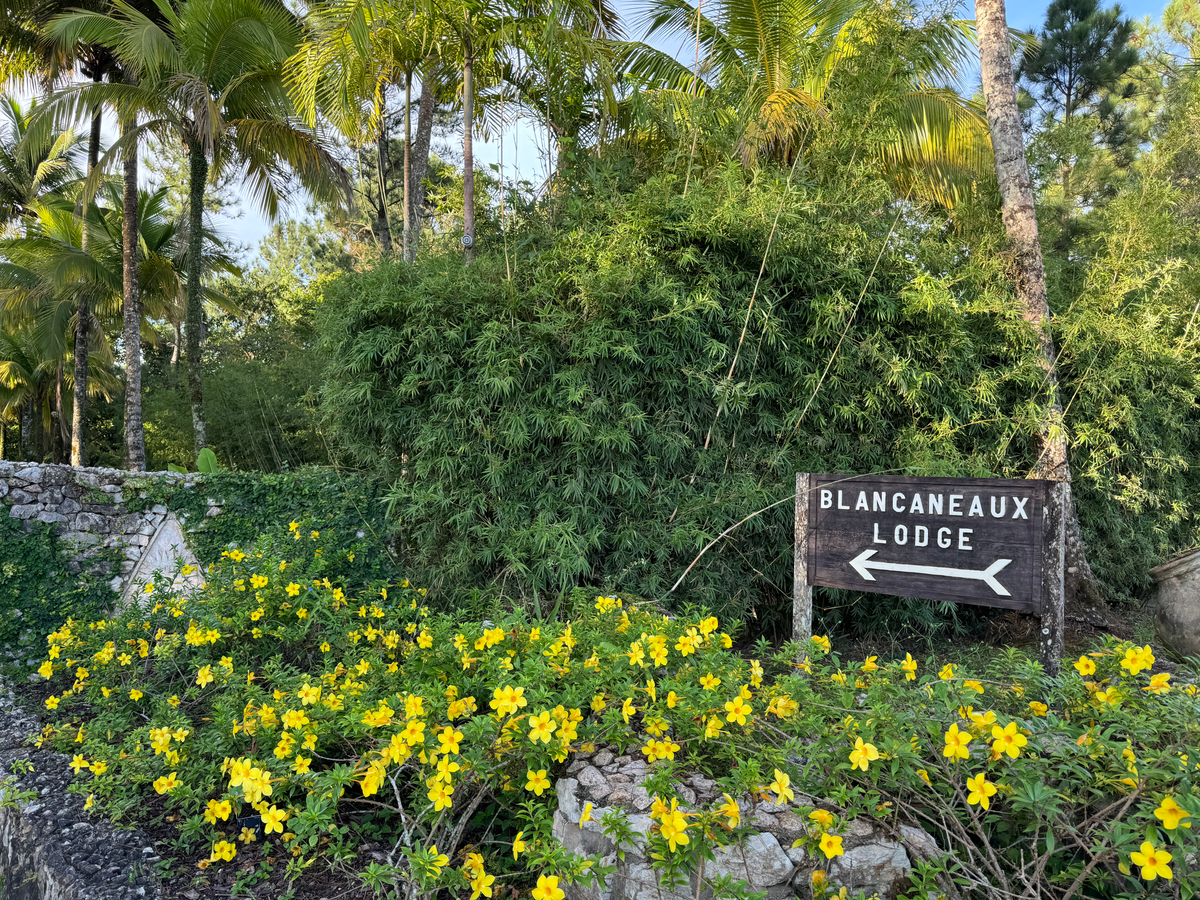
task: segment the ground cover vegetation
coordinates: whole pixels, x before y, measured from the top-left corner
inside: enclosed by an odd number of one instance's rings
[[[1200,811],[1194,787],[1200,708],[1193,672],[1152,673],[1152,649],[1108,639],[1078,658],[1062,679],[1045,679],[1038,665],[1014,650],[985,673],[933,667],[923,658],[844,660],[824,637],[774,650],[764,642],[747,655],[731,650],[737,628],[698,608],[669,619],[655,604],[576,591],[557,619],[535,619],[520,610],[482,622],[429,610],[424,587],[376,582],[353,594],[331,573],[359,560],[336,536],[295,520],[244,550],[227,550],[192,597],[172,595],[163,577],[146,585],[139,601],[114,618],[68,621],[51,635],[39,674],[50,681],[41,742],[68,753],[89,808],[123,818],[162,796],[184,846],[200,850],[195,885],[206,885],[210,867],[260,865],[267,856],[286,861],[291,880],[312,866],[333,866],[395,896],[530,891],[539,900],[606,874],[600,860],[571,857],[549,836],[556,778],[573,749],[609,746],[647,759],[654,805],[646,852],[664,879],[679,879],[747,830],[738,800],[817,797],[797,846],[824,864],[842,854],[842,830],[853,817],[921,824],[950,852],[916,863],[909,897],[960,891],[973,896],[1191,897],[1200,886],[1193,821]],[[680,806],[678,773],[698,770],[718,780],[725,798],[710,810]],[[353,847],[368,834],[385,847],[386,860],[355,871]],[[747,896],[748,888],[725,879],[711,885],[720,896]],[[627,838],[630,824],[611,814],[604,830]]]

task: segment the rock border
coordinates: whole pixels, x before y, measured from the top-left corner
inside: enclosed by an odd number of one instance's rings
[[[105,821],[92,819],[84,809],[84,798],[66,791],[71,779],[68,756],[31,746],[27,740],[39,733],[41,724],[18,706],[8,683],[0,678],[0,783],[12,776],[16,782],[7,786],[8,791],[35,793],[33,798],[0,805],[0,896],[5,900],[162,900],[163,891],[153,866],[159,859],[149,838],[139,830],[120,829]]]
[[[768,900],[812,896],[811,877],[814,870],[824,870],[831,884],[890,900],[908,886],[912,860],[933,860],[941,855],[934,838],[922,829],[900,824],[897,841],[883,824],[867,818],[855,818],[837,832],[843,837],[844,854],[831,860],[817,859],[792,844],[814,832],[801,807],[825,807],[821,802],[798,794],[791,805],[747,798],[738,799],[741,823],[753,829],[740,844],[732,844],[715,852],[716,859],[706,867],[705,878],[725,875],[747,882],[750,890],[764,892]],[[567,887],[568,900],[713,900],[713,890],[699,883],[694,872],[686,886],[673,888],[661,886],[642,842],[618,845],[602,832],[601,819],[612,809],[622,810],[634,835],[644,836],[653,826],[649,811],[653,802],[644,784],[652,768],[642,757],[602,747],[591,753],[576,753],[556,785],[558,804],[553,820],[552,835],[576,856],[600,856],[602,863],[617,870],[598,887],[575,885]],[[720,803],[721,791],[716,782],[696,773],[684,775],[674,786],[683,810],[711,809]],[[584,805],[592,803],[591,820],[580,824]]]

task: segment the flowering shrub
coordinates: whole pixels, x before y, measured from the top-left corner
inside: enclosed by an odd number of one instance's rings
[[[987,675],[972,679],[948,665],[935,672],[916,659],[843,665],[824,638],[750,659],[733,651],[731,633],[703,611],[673,620],[630,598],[601,597],[572,608],[563,622],[534,622],[513,611],[476,624],[428,613],[421,588],[376,585],[353,597],[320,573],[337,549],[317,532],[294,522],[286,535],[263,541],[250,553],[229,549],[191,598],[168,593],[169,578],[147,585],[140,602],[109,621],[68,622],[52,634],[41,673],[56,689],[42,738],[69,752],[89,808],[131,818],[147,797],[161,795],[180,823],[181,841],[211,849],[202,866],[228,864],[248,845],[269,842],[290,850],[291,869],[343,859],[367,817],[389,835],[390,855],[361,873],[368,882],[413,898],[447,887],[491,898],[499,878],[530,886],[534,900],[563,900],[563,884],[603,875],[599,861],[573,858],[549,837],[556,776],[573,749],[604,744],[641,754],[653,765],[651,853],[667,877],[677,877],[744,830],[735,798],[755,793],[784,802],[803,791],[823,799],[801,844],[817,859],[831,860],[843,853],[840,829],[855,815],[920,824],[951,852],[916,865],[913,891],[997,896],[1193,896],[1200,879],[1194,823],[1200,816],[1193,780],[1200,765],[1200,703],[1195,686],[1151,672],[1151,650],[1111,641],[1079,659],[1059,685],[1023,656],[1011,652]],[[725,801],[712,809],[687,809],[673,792],[676,772],[697,767],[720,776]]]

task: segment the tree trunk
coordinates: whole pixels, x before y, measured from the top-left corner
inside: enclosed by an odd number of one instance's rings
[[[125,468],[130,471],[145,471],[145,444],[142,405],[142,354],[140,338],[141,319],[139,273],[138,147],[135,143],[125,149],[124,164],[123,221],[122,233],[123,243],[123,336],[126,376],[124,420],[125,442]],[[124,128],[136,128],[136,121],[129,121]]]
[[[33,461],[33,399],[31,398],[21,404],[19,415],[19,439],[21,456],[24,461]]]
[[[412,157],[411,100],[412,74],[410,70],[405,76],[404,123],[403,184],[403,203],[404,207],[403,234],[404,251],[403,256],[406,262],[412,263],[415,259],[413,237],[414,216],[412,186]]]
[[[387,171],[386,89],[386,85],[380,85],[380,99],[379,122],[377,136],[377,185],[380,199],[380,203],[377,213],[377,218],[381,251],[386,256],[392,253],[392,241],[388,208],[386,177]]]
[[[173,368],[178,364],[180,357],[180,352],[182,344],[182,335],[181,324],[178,322],[173,322],[173,349],[170,364]]]
[[[77,321],[74,339],[74,372],[73,413],[71,431],[71,466],[84,466],[86,459],[86,427],[87,393],[91,314],[89,299],[85,293],[81,293],[77,302]],[[98,107],[93,111],[89,138],[87,171],[89,175],[98,163],[102,111]],[[86,253],[88,245],[88,231],[85,225],[81,232],[81,249]],[[92,79],[98,83],[101,77],[97,74]],[[86,217],[87,211],[86,206],[80,213]]]
[[[473,121],[474,113],[473,72],[473,49],[469,40],[466,42],[463,69],[463,105],[464,123],[463,146],[464,159],[463,182],[464,211],[463,215],[464,235],[462,240],[464,248],[464,261],[468,266],[474,258],[475,252],[474,242],[475,236],[475,194],[473,160]],[[470,14],[467,12],[467,28],[468,34],[470,29]]]
[[[65,449],[70,446],[70,433],[67,426],[63,404],[64,372],[63,363],[60,359],[56,373],[55,411],[58,419],[61,443],[61,447]],[[56,453],[56,462],[62,461]]]
[[[0,461],[5,461],[7,428],[7,423],[0,417]]]
[[[412,148],[413,163],[412,170],[414,226],[412,240],[412,250],[414,257],[419,244],[421,220],[424,213],[426,192],[424,182],[428,169],[432,132],[437,104],[434,94],[431,76],[422,77],[416,133]]]
[[[1026,159],[1010,53],[1004,0],[976,0],[976,20],[982,72],[982,81],[1002,204],[1002,215],[1006,231],[1015,252],[1015,283],[1022,317],[1029,323],[1037,338],[1050,397],[1048,416],[1042,424],[1042,448],[1036,467],[1039,477],[1066,483],[1063,512],[1066,526],[1066,599],[1074,607],[1067,616],[1079,618],[1078,605],[1104,606],[1096,580],[1089,564],[1070,485],[1070,473],[1062,409],[1055,366],[1056,351],[1049,325],[1050,314],[1042,254],[1039,242],[1032,187]]]
[[[189,143],[189,234],[186,317],[187,367],[189,393],[194,432],[194,449],[197,454],[207,446],[201,375],[203,314],[202,299],[203,204],[209,165],[199,139]]]

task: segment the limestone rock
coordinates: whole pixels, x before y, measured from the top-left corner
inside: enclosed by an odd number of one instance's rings
[[[753,889],[760,890],[774,886],[788,883],[791,879],[795,866],[772,834],[757,833],[749,835],[742,846],[732,845],[717,851],[714,860],[708,864],[707,873],[714,877],[727,875],[738,880],[746,881]]]
[[[911,868],[910,860],[904,848],[898,842],[886,840],[876,840],[848,850],[841,856],[831,860],[827,871],[831,882],[839,886],[845,886],[852,892],[862,890],[868,894],[877,893],[886,900],[892,900],[906,886],[908,873]]]

